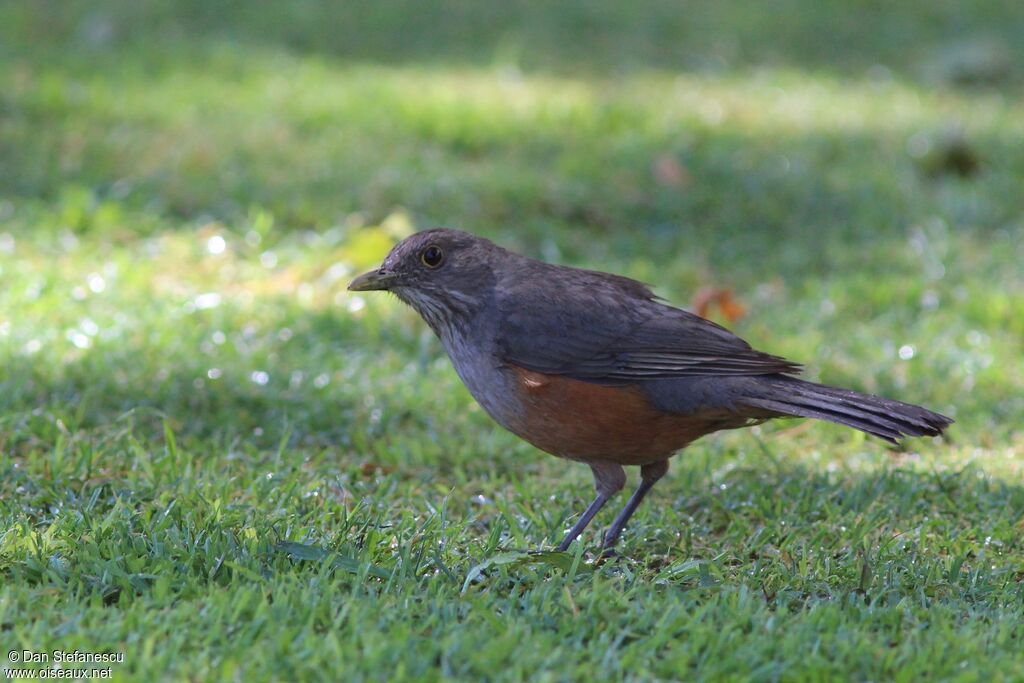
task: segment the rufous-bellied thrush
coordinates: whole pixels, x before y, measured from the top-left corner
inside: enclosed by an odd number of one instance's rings
[[[894,443],[903,436],[939,435],[953,420],[918,406],[797,379],[800,365],[757,350],[718,324],[661,302],[645,284],[617,275],[548,264],[512,253],[485,239],[458,230],[436,229],[415,234],[396,245],[378,269],[360,276],[348,286],[353,291],[388,290],[415,309],[439,337],[458,374],[476,400],[497,423],[547,453],[590,465],[598,495],[557,547],[564,552],[609,499],[626,485],[623,466],[640,466],[641,482],[606,534],[601,548],[611,548],[647,492],[667,472],[669,458],[699,437],[720,430],[749,426],[775,417],[809,417],[843,424]]]

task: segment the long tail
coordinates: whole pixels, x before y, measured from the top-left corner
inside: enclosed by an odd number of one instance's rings
[[[744,404],[784,416],[797,416],[825,420],[851,427],[894,443],[904,436],[940,435],[954,420],[918,406],[780,375],[764,377],[757,395],[743,400]]]

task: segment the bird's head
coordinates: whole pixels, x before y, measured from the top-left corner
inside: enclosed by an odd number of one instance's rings
[[[461,231],[448,229],[433,229],[412,235],[395,246],[387,256],[379,268],[359,276],[348,285],[350,291],[388,290],[412,307],[439,333],[461,319],[467,319],[479,311],[492,298],[495,279],[494,268],[495,259],[508,252],[487,240]]]

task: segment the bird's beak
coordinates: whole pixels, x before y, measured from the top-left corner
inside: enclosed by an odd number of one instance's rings
[[[396,280],[396,275],[381,268],[376,270],[365,273],[359,276],[349,284],[347,289],[350,291],[367,291],[386,290],[390,289],[391,284]]]

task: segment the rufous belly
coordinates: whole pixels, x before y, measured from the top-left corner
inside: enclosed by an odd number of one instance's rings
[[[521,410],[504,425],[511,431],[540,449],[557,456],[586,462],[600,460],[627,465],[640,465],[664,460],[699,437],[717,430],[741,425],[746,421],[733,413],[718,411],[689,415],[663,413],[653,407],[637,386],[616,387],[593,384],[556,375],[546,375],[513,366],[516,378],[515,389]]]

